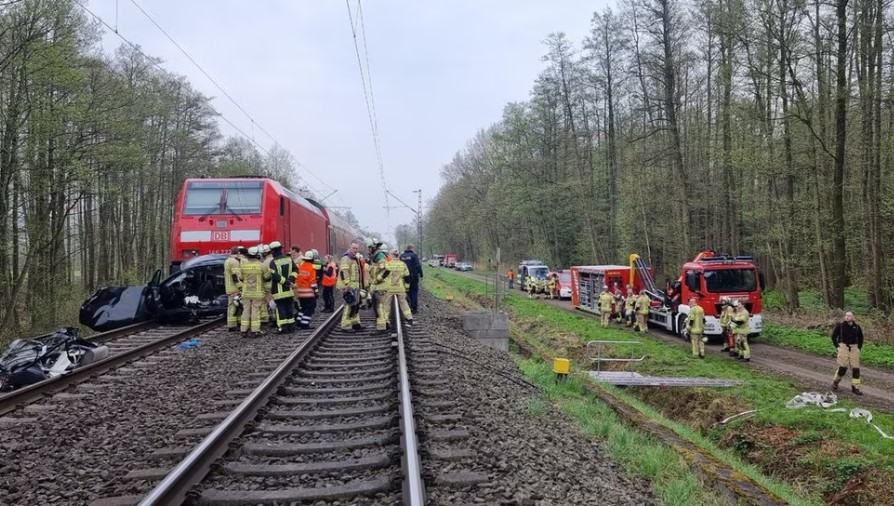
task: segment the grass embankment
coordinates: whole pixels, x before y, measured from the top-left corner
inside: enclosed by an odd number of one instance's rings
[[[774,321],[777,325],[765,325],[763,336],[767,342],[823,355],[831,354],[832,350],[829,336],[835,324],[843,319],[844,310],[830,310],[825,307],[821,293],[814,291],[799,291],[799,308],[793,313],[787,312],[784,295],[778,290],[769,290],[762,293],[765,320]],[[846,289],[844,307],[856,315],[856,319],[862,326],[867,344],[864,348],[863,361],[871,365],[894,368],[894,317],[870,306],[867,292],[854,289]]]
[[[760,339],[768,343],[809,352],[814,354],[832,357],[835,351],[829,333],[823,331],[793,328],[765,322],[762,334]],[[861,351],[861,360],[863,364],[890,368],[894,368],[894,346],[867,341]]]
[[[642,352],[648,357],[636,370],[642,374],[674,376],[732,378],[747,381],[745,386],[726,389],[689,388],[633,388],[623,391],[606,386],[655,419],[757,481],[792,503],[867,504],[887,504],[894,495],[894,441],[882,439],[874,429],[861,420],[851,420],[846,413],[828,413],[816,408],[787,410],[783,403],[801,391],[790,381],[766,374],[756,376],[744,365],[716,355],[703,360],[693,360],[687,348],[666,343],[619,328],[602,329],[594,319],[574,314],[511,293],[503,301],[512,318],[514,336],[554,356],[568,356],[578,369],[586,369],[588,364],[585,343],[592,340],[640,340]],[[482,283],[447,271],[433,271],[426,279],[429,286],[440,281],[444,291],[450,291],[463,306],[472,308],[477,300],[487,304]],[[716,421],[750,409],[760,410],[755,416],[715,427]],[[889,415],[875,414],[874,421],[888,433],[894,433],[894,421]],[[837,407],[854,408],[849,399],[842,399]],[[619,355],[630,354],[622,346],[612,351]]]

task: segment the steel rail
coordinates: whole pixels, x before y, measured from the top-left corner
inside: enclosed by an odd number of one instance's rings
[[[78,383],[85,381],[110,370],[121,366],[175,343],[202,333],[220,324],[224,318],[221,317],[208,321],[127,351],[115,354],[107,358],[85,366],[77,368],[66,374],[56,377],[47,379],[0,396],[0,416],[26,405],[35,402]],[[94,336],[92,340],[103,339],[97,342],[103,342],[142,330],[141,326],[152,327],[156,322],[145,322]]]
[[[422,469],[420,461],[410,389],[408,363],[406,353],[400,309],[397,297],[393,296],[393,303],[392,314],[394,315],[395,327],[397,333],[398,355],[399,388],[401,421],[401,446],[403,450],[402,460],[403,484],[403,505],[408,506],[423,506],[425,502],[425,494],[424,485],[421,474]]]
[[[267,405],[269,399],[288,378],[298,364],[308,355],[339,320],[344,309],[343,304],[280,364],[271,374],[204,439],[152,490],[140,501],[139,506],[172,506],[182,504],[191,488],[202,481],[211,468],[212,464],[228,450],[231,442],[241,434],[246,426],[254,420],[261,408]]]

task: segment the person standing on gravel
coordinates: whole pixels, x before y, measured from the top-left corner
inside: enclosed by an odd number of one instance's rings
[[[748,341],[748,337],[751,331],[749,323],[750,315],[744,304],[739,301],[733,300],[732,304],[735,309],[731,319],[732,321],[733,332],[735,335],[735,346],[739,353],[737,360],[741,360],[745,362],[749,362],[751,357],[750,348]]]
[[[837,350],[837,363],[838,367],[834,377],[832,388],[837,390],[841,380],[850,368],[852,377],[852,392],[857,395],[862,395],[859,385],[861,384],[860,367],[860,354],[864,341],[864,337],[860,325],[855,322],[853,313],[849,311],[845,313],[844,320],[836,325],[831,336],[832,341]]]
[[[343,290],[343,297],[346,307],[343,311],[340,324],[342,330],[352,330],[356,332],[362,331],[363,327],[360,322],[360,317],[359,313],[364,281],[362,272],[362,268],[359,258],[359,246],[358,242],[352,242],[347,250],[341,258],[339,263],[337,287]]]
[[[703,339],[705,315],[703,308],[699,306],[696,298],[692,297],[689,301],[690,311],[686,321],[686,324],[691,344],[693,357],[705,359],[705,343]]]
[[[647,294],[645,289],[642,289],[635,303],[636,323],[633,330],[643,333],[647,332],[647,319],[651,303],[649,296]]]
[[[612,310],[612,306],[614,302],[614,298],[608,291],[608,287],[604,285],[598,299],[601,318],[601,323],[603,328],[608,328]]]
[[[415,252],[415,248],[414,244],[408,244],[403,253],[399,257],[409,269],[410,277],[409,286],[407,292],[407,298],[412,314],[418,313],[418,293],[420,280],[424,277],[423,268],[418,256]]]
[[[228,299],[226,324],[228,330],[234,332],[239,330],[238,300],[237,297],[240,293],[241,288],[241,284],[238,279],[238,272],[241,259],[241,246],[233,246],[230,254],[224,262],[225,291]]]

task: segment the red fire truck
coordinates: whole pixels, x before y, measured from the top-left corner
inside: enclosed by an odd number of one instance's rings
[[[216,178],[212,179],[186,179],[176,202],[171,235],[171,270],[176,271],[182,261],[196,256],[215,253],[228,253],[233,246],[240,245],[248,247],[279,240],[286,248],[296,244],[304,250],[317,249],[320,255],[330,254],[337,255],[346,250],[352,240],[361,234],[323,206],[295,194],[272,179],[262,178]]]
[[[608,287],[612,292],[616,283],[623,295],[627,296],[627,284],[633,284],[634,293],[638,293],[643,287],[641,279],[633,267],[617,265],[594,265],[592,266],[571,266],[571,275],[572,304],[575,308],[599,314],[598,298],[604,286]]]
[[[685,321],[690,309],[687,301],[694,296],[705,312],[705,335],[719,338],[722,331],[718,320],[722,309],[721,298],[725,297],[743,304],[750,314],[749,324],[753,335],[758,335],[762,331],[761,300],[763,278],[750,256],[734,256],[718,255],[713,251],[705,251],[698,254],[695,259],[683,265],[680,277],[669,287],[657,288],[650,269],[636,253],[629,256],[629,266],[592,266],[572,267],[572,303],[577,308],[598,313],[598,295],[605,284],[611,288],[616,281],[625,290],[624,286],[629,283],[633,285],[636,292],[644,288],[652,301],[648,322],[684,337]]]

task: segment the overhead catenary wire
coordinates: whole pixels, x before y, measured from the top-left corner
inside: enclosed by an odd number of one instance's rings
[[[365,73],[357,37],[357,30],[350,4],[350,0],[345,0],[349,18],[357,62],[360,73],[362,87],[375,149],[379,173],[385,200],[386,218],[386,227],[390,228],[389,220],[390,216],[390,205],[383,160],[374,101],[371,76],[369,69],[369,63],[367,45],[365,35],[365,27],[361,26],[361,34],[363,42],[365,59],[367,63],[367,69]],[[363,25],[362,18],[362,9],[358,0],[358,21]],[[366,85],[369,80],[369,87]]]
[[[243,130],[235,126],[233,122],[222,114],[218,113],[225,122],[256,146],[269,157],[271,153],[257,142],[254,135],[255,128],[262,132],[267,138],[286,152],[290,162],[318,181],[331,192],[334,188],[299,161],[294,155],[265,128],[230,94],[224,89],[222,85],[207,72],[195,58],[191,55],[135,0],[130,0],[133,5],[210,81],[249,121],[251,126],[251,136]],[[299,179],[304,179],[303,184],[315,194],[322,195],[328,192],[322,192],[313,187],[307,180],[298,174]],[[116,27],[113,31],[132,47],[143,53],[132,43],[117,32],[117,2],[116,0]],[[108,24],[78,1],[80,6],[106,26],[110,28]]]

